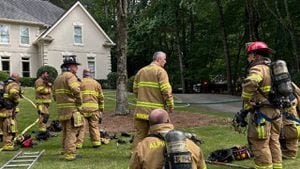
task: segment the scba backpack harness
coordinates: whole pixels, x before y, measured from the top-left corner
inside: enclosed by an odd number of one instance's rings
[[[159,133],[155,134],[151,134],[147,137],[155,137],[160,139],[161,140],[165,141],[164,154],[164,169],[192,169],[192,157],[191,153],[187,150],[186,140],[187,138],[183,132],[175,130],[171,130],[163,136]]]

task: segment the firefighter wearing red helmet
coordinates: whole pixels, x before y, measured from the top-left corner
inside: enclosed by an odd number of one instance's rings
[[[271,80],[270,69],[271,60],[267,57],[274,52],[268,47],[266,43],[258,41],[248,43],[246,49],[247,55],[247,59],[249,63],[248,75],[247,76],[243,83],[242,97],[244,104],[243,109],[250,113],[248,131],[248,139],[250,147],[254,154],[255,168],[260,169],[282,169],[282,157],[279,140],[280,130],[282,123],[281,117],[279,109],[276,109],[268,100],[268,96],[271,90],[272,78]]]

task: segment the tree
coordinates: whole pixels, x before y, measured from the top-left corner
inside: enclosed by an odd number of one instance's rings
[[[128,109],[127,90],[127,35],[127,0],[117,0],[117,6],[116,4],[117,10],[117,76],[117,82],[116,101],[116,105],[115,114],[120,115],[125,115],[129,113]]]
[[[291,40],[291,41],[296,67],[297,72],[300,72],[300,64],[298,51],[297,38],[294,25],[293,24],[291,19],[290,12],[287,0],[283,0],[284,4],[283,3],[285,15],[284,16],[280,10],[278,0],[274,0],[274,10],[272,10],[266,0],[263,0],[263,2],[268,11],[272,14],[272,15],[283,27],[283,28],[287,30],[290,36]]]
[[[227,39],[227,34],[225,28],[225,23],[224,16],[223,7],[220,1],[221,0],[216,0],[216,1],[218,8],[220,16],[220,30],[222,33],[222,38],[224,53],[225,60],[226,62],[227,78],[227,89],[230,94],[232,91],[232,83],[231,66],[231,61],[229,51]]]

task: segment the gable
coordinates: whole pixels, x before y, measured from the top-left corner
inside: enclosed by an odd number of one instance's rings
[[[107,43],[111,45],[114,45],[114,43],[108,36],[100,26],[88,12],[82,5],[79,1],[73,5],[56,23],[42,34],[38,39],[43,39],[54,34],[52,33],[58,30],[63,31],[64,31],[64,28],[71,28],[70,24],[74,25],[78,24],[79,25],[83,25],[84,29],[90,29],[96,31],[97,31],[98,36],[102,37],[106,42]]]

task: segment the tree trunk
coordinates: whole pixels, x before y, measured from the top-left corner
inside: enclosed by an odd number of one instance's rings
[[[229,93],[232,93],[232,85],[231,68],[231,62],[230,58],[228,45],[227,38],[227,34],[225,28],[224,14],[222,5],[221,4],[220,0],[216,0],[217,5],[219,10],[220,16],[220,30],[222,34],[223,38],[222,37],[224,52],[225,60],[226,64],[227,76],[227,89]]]
[[[247,29],[248,37],[247,41],[252,41],[259,40],[259,35],[258,31],[259,23],[259,17],[257,13],[254,11],[256,11],[254,3],[256,2],[253,0],[246,0],[246,6],[247,24]]]
[[[297,66],[296,65],[297,71],[298,72],[300,71],[299,58],[298,50],[297,39],[294,27],[291,20],[288,6],[287,0],[284,0],[284,3],[287,17],[286,15],[286,18],[288,31],[290,35],[291,39],[291,41],[293,49],[293,54],[295,58]]]
[[[179,62],[180,74],[181,85],[182,89],[182,93],[185,93],[185,84],[184,73],[183,58],[183,54],[181,50],[180,35],[180,30],[182,27],[180,23],[180,18],[184,16],[179,15],[179,9],[180,11],[179,6],[176,11],[176,25],[177,27],[175,35],[176,33],[176,49]]]
[[[116,105],[115,114],[120,115],[125,115],[129,113],[128,107],[127,92],[127,35],[127,0],[117,0],[117,76],[118,74],[117,81],[116,101]]]

